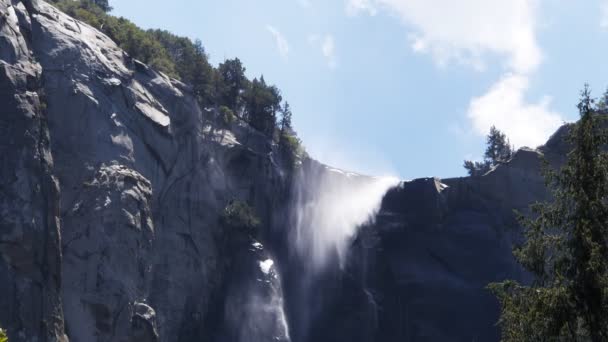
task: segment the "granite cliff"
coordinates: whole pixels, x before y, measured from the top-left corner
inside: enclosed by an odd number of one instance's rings
[[[513,212],[547,196],[538,158],[543,154],[556,164],[564,154],[560,130],[543,149],[518,151],[511,160],[479,178],[419,179],[393,185],[386,183],[377,189],[375,178],[339,172],[305,157],[295,172],[282,166],[275,156],[277,147],[261,133],[238,121],[225,128],[215,124],[216,108],[200,108],[189,86],[152,69],[124,53],[111,39],[84,23],[75,20],[41,0],[0,0],[0,312],[0,325],[7,329],[11,341],[488,341],[497,340],[498,303],[484,288],[488,282],[509,278],[527,280],[510,253],[520,234]],[[303,226],[297,207],[320,199],[314,189],[331,189],[328,184],[339,184],[345,196],[374,194],[377,202],[364,205],[370,216],[353,221],[361,229],[344,231],[324,253],[321,267],[312,268],[318,254],[297,252],[293,233],[319,228],[315,219]],[[227,230],[220,220],[224,209],[234,200],[250,203],[261,220],[256,235],[244,235]],[[343,191],[371,187],[372,192]]]

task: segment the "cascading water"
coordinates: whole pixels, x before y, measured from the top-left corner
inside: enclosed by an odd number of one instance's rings
[[[248,248],[237,254],[236,268],[232,276],[237,277],[234,288],[230,290],[225,308],[226,324],[221,341],[263,341],[296,342],[313,340],[312,323],[318,313],[324,311],[326,300],[334,297],[331,288],[335,285],[333,277],[340,272],[348,258],[349,245],[357,235],[358,228],[373,221],[385,194],[390,188],[398,184],[399,180],[392,177],[369,177],[330,168],[314,161],[302,166],[294,180],[290,209],[290,219],[286,223],[287,228],[274,233],[286,233],[287,253],[271,254],[260,242],[252,240]],[[374,300],[371,294],[366,293],[372,306]]]
[[[272,257],[263,244],[252,239],[246,249],[238,253],[235,262],[237,266],[234,270],[232,287],[228,292],[228,296],[224,309],[224,327],[217,341],[244,342],[260,342],[265,341],[290,342],[289,329],[284,309],[283,291],[280,276],[276,268]]]
[[[301,258],[309,261],[314,269],[322,269],[335,255],[342,266],[348,245],[361,225],[368,223],[374,219],[380,207],[383,196],[392,187],[398,184],[399,180],[393,177],[370,177],[331,168],[323,167],[313,172],[301,172],[296,184],[293,209],[294,213],[294,224],[291,234],[291,242]]]
[[[370,177],[331,168],[312,162],[302,168],[295,179],[291,210],[292,217],[289,234],[290,255],[288,269],[285,276],[289,302],[289,312],[292,338],[295,342],[316,340],[318,336],[318,322],[337,297],[340,290],[340,280],[349,258],[349,249],[357,235],[358,230],[361,226],[372,223],[379,210],[385,193],[400,182],[395,177]],[[369,294],[369,311],[371,316],[375,315],[374,300]]]

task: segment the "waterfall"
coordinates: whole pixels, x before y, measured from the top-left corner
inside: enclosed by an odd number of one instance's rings
[[[233,271],[233,282],[229,290],[224,310],[224,325],[217,341],[256,342],[268,341],[283,342],[290,342],[289,328],[284,308],[284,300],[280,274],[276,268],[274,258],[261,242],[252,239],[246,249],[237,254],[236,267]]]
[[[295,177],[293,186],[288,234],[289,260],[287,267],[282,267],[288,298],[288,307],[291,339],[298,342],[315,340],[319,331],[314,322],[324,315],[334,299],[339,295],[341,272],[346,269],[348,254],[353,241],[357,237],[358,229],[364,225],[372,223],[381,207],[382,200],[387,191],[398,184],[399,180],[394,177],[370,177],[333,168],[312,161],[303,165]],[[373,297],[368,293],[371,311],[374,301]]]
[[[313,269],[322,269],[330,260],[337,259],[341,266],[345,260],[348,245],[355,236],[358,228],[362,225],[372,221],[379,210],[383,196],[392,187],[398,184],[399,180],[394,177],[370,177],[323,166],[316,166],[306,172],[300,172],[296,181],[294,202],[293,206],[294,224],[291,233],[291,243],[301,259],[309,261]]]
[[[287,253],[278,255],[270,252],[261,242],[253,241],[238,263],[242,268],[235,270],[240,286],[231,292],[226,308],[226,318],[229,323],[225,331],[235,341],[274,341],[285,342],[314,340],[312,328],[314,319],[327,305],[326,299],[331,297],[332,280],[331,275],[342,268],[346,262],[348,250],[360,227],[373,221],[380,208],[385,193],[400,182],[396,177],[369,177],[324,166],[312,161],[298,170],[294,180],[289,214],[290,219],[285,222],[288,228],[281,231],[287,234]],[[366,292],[369,302],[374,306],[373,296]],[[284,289],[289,294],[286,300]]]

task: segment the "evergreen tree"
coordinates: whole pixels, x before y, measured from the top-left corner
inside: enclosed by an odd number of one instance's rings
[[[186,37],[180,37],[164,30],[149,30],[145,32],[152,37],[162,45],[175,65],[175,72],[181,81],[192,86],[193,92],[199,103],[203,107],[211,103],[213,99],[212,93],[213,73],[213,68],[208,61],[208,58],[201,41],[197,39],[194,42],[190,39]]]
[[[488,135],[486,139],[487,145],[486,151],[484,155],[486,161],[490,163],[493,167],[499,163],[504,162],[510,159],[512,155],[512,149],[510,145],[509,141],[505,134],[503,133],[494,126],[492,126]]]
[[[276,125],[276,114],[280,106],[282,98],[278,89],[274,86],[267,86],[263,76],[259,80],[255,79],[253,80],[249,89],[246,95],[246,109],[248,122],[252,127],[270,137],[274,136]]]
[[[93,0],[93,2],[105,12],[109,12],[113,9],[112,8],[109,4],[109,1],[107,0]]]
[[[493,167],[500,163],[508,161],[512,156],[513,150],[506,135],[499,130],[494,126],[492,126],[489,133],[486,138],[486,143],[487,145],[483,162],[475,162],[467,160],[464,161],[464,167],[470,176],[475,177],[481,176],[489,171]]]
[[[599,121],[605,117],[597,115],[588,87],[584,87],[578,108],[581,117],[570,133],[569,140],[573,147],[565,164],[559,172],[547,171],[547,180],[553,191],[553,201],[532,206],[533,218],[522,218],[526,240],[514,253],[519,262],[536,277],[530,286],[521,285],[512,280],[490,285],[490,289],[496,294],[502,305],[500,321],[503,341],[589,341],[596,342],[608,340],[608,254],[607,246],[608,224],[608,207],[606,201],[608,194],[608,161],[601,147],[608,141]]]
[[[236,58],[231,60],[227,60],[220,64],[218,68],[219,81],[218,92],[219,101],[234,111],[237,111],[239,103],[239,99],[242,91],[244,90],[247,80],[245,74],[246,70],[239,59]]]
[[[601,113],[606,114],[608,111],[608,89],[606,89],[606,90],[602,96],[600,98],[597,104],[598,111],[603,112]]]
[[[483,175],[489,171],[491,167],[490,163],[484,162],[477,162],[466,160],[465,160],[463,166],[471,177],[478,177]]]
[[[227,60],[220,64],[217,69],[210,65],[207,55],[200,40],[193,41],[186,37],[181,37],[164,30],[143,30],[125,18],[118,18],[107,13],[111,8],[106,0],[51,0],[60,9],[69,15],[85,22],[106,34],[131,56],[172,77],[178,78],[190,86],[198,102],[203,109],[211,105],[219,109],[222,115],[222,123],[229,127],[236,117],[246,120],[253,128],[263,133],[273,140],[276,136],[277,114],[283,113],[281,92],[277,87],[267,85],[263,77],[249,81],[245,75],[245,68],[238,58]],[[296,146],[297,139],[293,133],[292,145]],[[291,120],[289,115],[289,126]]]
[[[280,125],[281,133],[287,132],[291,130],[292,130],[292,114],[290,106],[288,102],[285,102],[285,103],[282,109],[282,115]]]

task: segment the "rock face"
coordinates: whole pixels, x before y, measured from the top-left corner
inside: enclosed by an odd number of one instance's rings
[[[499,166],[483,177],[447,179],[430,178],[404,182],[387,192],[375,222],[362,227],[350,250],[348,265],[329,281],[332,300],[321,310],[311,331],[316,332],[311,341],[498,341],[499,333],[496,324],[499,312],[497,300],[485,288],[488,283],[505,279],[515,279],[525,282],[531,280],[512,257],[512,245],[520,239],[520,228],[515,220],[513,208],[526,213],[529,203],[548,197],[540,171],[540,152],[520,149],[510,162]]]
[[[375,228],[379,231],[380,243],[372,269],[384,268],[382,272],[371,275],[371,282],[376,284],[383,298],[377,305],[385,307],[379,319],[381,324],[376,340],[389,341],[495,341],[500,338],[495,325],[498,317],[497,300],[484,288],[489,283],[509,278],[525,281],[529,279],[512,257],[512,247],[519,237],[519,228],[513,213],[514,209],[526,212],[529,204],[546,196],[543,178],[539,175],[540,163],[539,155],[534,151],[520,150],[509,164],[499,166],[489,174],[478,179],[465,178],[440,180],[434,179],[419,180],[404,184],[387,195]]]
[[[531,202],[547,197],[539,169],[539,151],[520,150],[512,160],[482,177],[439,180],[431,178],[402,183],[387,193],[375,222],[363,226],[337,264],[324,270],[309,288],[309,296],[302,300],[300,268],[308,261],[293,258],[288,242],[291,177],[275,160],[276,147],[265,137],[239,122],[228,129],[218,129],[211,121],[214,110],[201,110],[188,86],[157,72],[129,56],[98,31],[63,14],[45,2],[33,0],[0,0],[0,295],[0,326],[8,329],[10,341],[295,341],[497,341],[497,302],[484,288],[488,282],[509,278],[528,279],[511,256],[511,247],[520,235],[511,209],[525,210]],[[262,221],[258,236],[235,236],[223,229],[219,215],[233,198],[250,203]],[[556,164],[562,159],[564,146],[559,132],[541,151]],[[309,160],[317,172],[333,172]],[[305,311],[311,315],[304,320],[299,316]]]
[[[208,312],[224,302],[213,297],[226,285],[226,261],[234,251],[221,250],[217,242],[225,239],[218,218],[226,204],[234,198],[245,200],[253,205],[265,225],[271,224],[274,206],[283,202],[280,196],[284,182],[282,172],[272,159],[271,146],[264,137],[247,127],[235,125],[231,130],[219,130],[208,123],[187,86],[152,70],[127,55],[106,36],[85,24],[74,20],[43,1],[0,0],[0,80],[2,171],[1,204],[0,259],[0,325],[8,328],[11,341],[64,340],[64,331],[72,341],[201,341],[215,328],[206,326],[215,320]]]
[[[1,1],[0,6],[0,165],[0,307],[0,322],[9,329],[9,335],[16,341],[65,341],[61,296],[61,264],[59,195],[57,181],[53,173],[53,163],[49,142],[49,133],[45,112],[45,99],[41,66],[33,58],[30,42],[25,37],[31,29],[28,10],[22,2],[13,7],[9,1]]]

